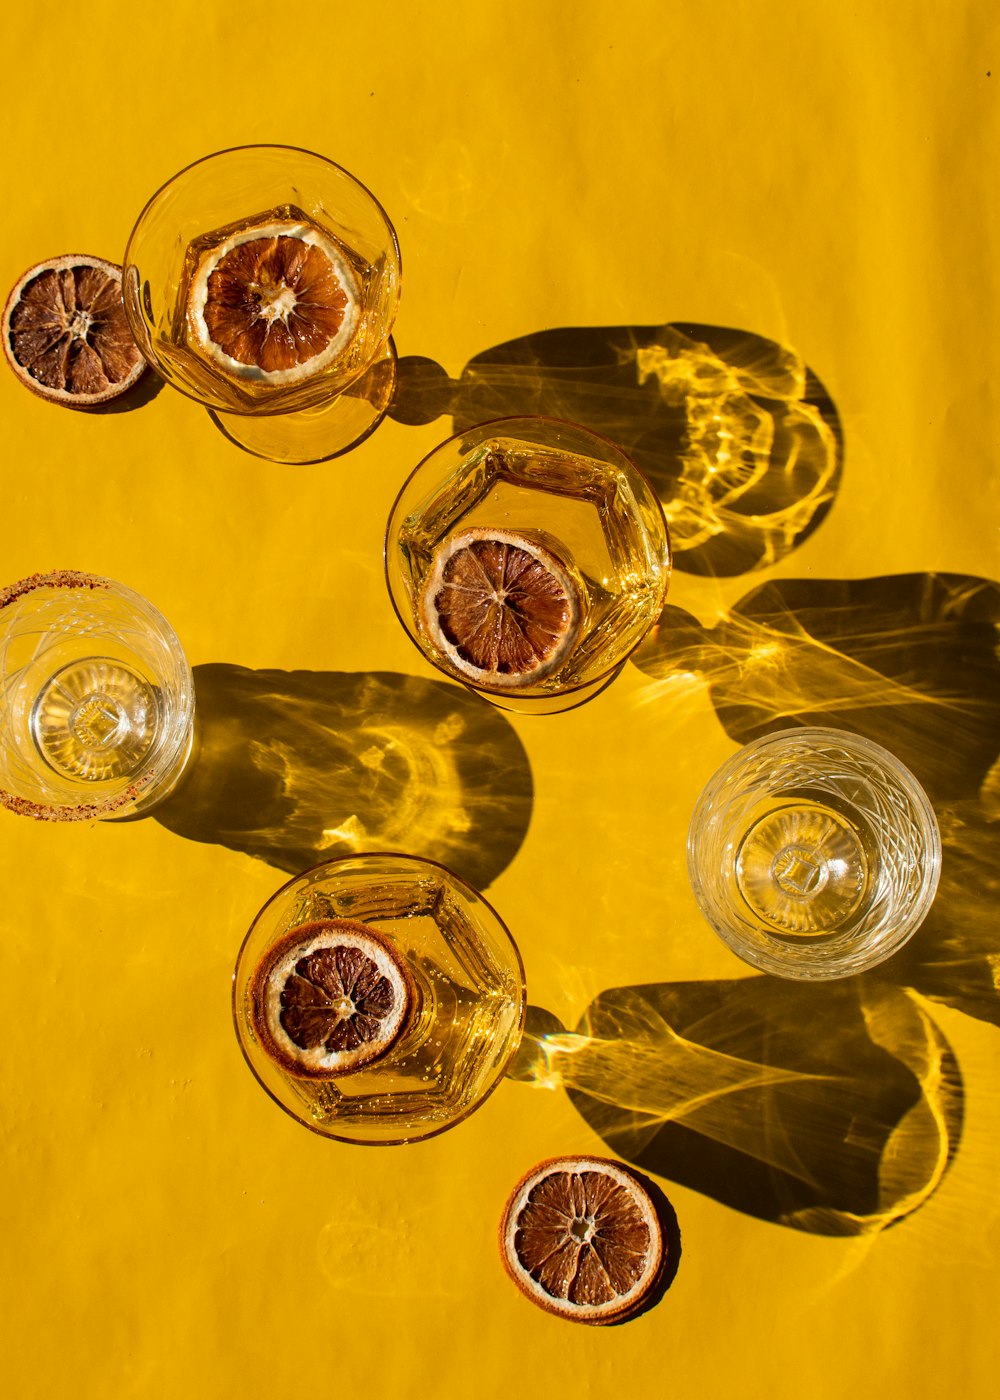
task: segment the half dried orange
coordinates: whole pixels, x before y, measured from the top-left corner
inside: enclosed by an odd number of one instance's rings
[[[634,1175],[613,1160],[591,1157],[566,1157],[544,1161],[530,1171],[518,1184],[507,1203],[500,1229],[501,1254],[508,1273],[521,1291],[543,1309],[574,1320],[595,1324],[618,1322],[634,1315],[647,1299],[661,1276],[665,1252],[662,1228],[652,1198]]]
[[[408,1022],[414,998],[410,975],[392,944],[362,923],[336,919],[312,922],[291,930],[263,957],[254,972],[249,989],[251,1024],[263,1049],[290,1074],[302,1078],[327,1079],[353,1071],[378,1059],[393,1045]]]
[[[489,687],[511,689],[532,684],[555,671],[570,653],[579,633],[583,611],[582,589],[573,574],[548,544],[524,534],[496,529],[468,529],[445,539],[437,548],[421,595],[421,617],[434,645],[460,674],[472,681]]]
[[[75,408],[96,407],[128,391],[140,377],[146,365],[129,329],[122,301],[120,266],[90,255],[66,255],[32,266],[21,277],[9,294],[3,313],[3,348],[8,361],[21,383],[45,399]]]
[[[298,383],[330,365],[344,353],[358,323],[360,294],[357,279],[339,248],[328,235],[312,224],[270,220],[239,229],[203,253],[190,281],[187,304],[188,327],[195,346],[231,376],[277,386]]]

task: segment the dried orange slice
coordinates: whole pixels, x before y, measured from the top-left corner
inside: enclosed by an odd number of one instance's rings
[[[22,384],[45,399],[78,409],[98,406],[128,391],[147,367],[127,325],[121,291],[121,267],[90,255],[66,255],[29,267],[10,292],[3,313],[3,346],[8,362]]]
[[[495,688],[512,689],[529,685],[555,671],[570,653],[579,633],[583,611],[582,589],[570,569],[558,558],[549,545],[523,534],[497,529],[468,529],[445,539],[435,552],[421,595],[421,615],[432,642],[457,671],[472,682]]]
[[[238,378],[279,386],[299,383],[336,361],[344,353],[358,323],[360,294],[357,279],[335,242],[316,226],[299,222],[269,221],[238,230],[202,254],[190,282],[187,305],[188,325],[194,344],[225,372]]]
[[[648,1298],[661,1275],[665,1252],[663,1232],[652,1198],[635,1177],[618,1163],[609,1159],[581,1156],[552,1159],[535,1166],[518,1184],[509,1199],[501,1222],[500,1243],[504,1266],[519,1289],[543,1309],[574,1320],[594,1324],[616,1323],[634,1315]]]
[[[304,1078],[332,1078],[374,1062],[392,1046],[408,1022],[413,1002],[413,990],[408,971],[391,944],[363,923],[335,918],[302,925],[289,932],[263,957],[254,972],[249,988],[251,1025],[264,1050],[291,1075]]]

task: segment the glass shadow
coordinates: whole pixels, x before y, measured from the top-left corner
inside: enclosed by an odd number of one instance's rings
[[[715,627],[705,627],[684,610],[669,605],[631,661],[660,685],[659,699],[667,705],[679,686],[705,683],[723,729],[739,744],[793,725],[834,727],[860,734],[890,750],[914,773],[935,806],[943,841],[942,873],[935,904],[910,942],[875,973],[1000,1026],[1000,987],[995,973],[1000,947],[995,911],[1000,884],[1000,658],[1000,583],[957,573],[912,573],[852,580],[786,579],[770,582],[747,593]]]
[[[480,352],[453,379],[434,361],[416,356],[399,360],[395,392],[387,414],[400,423],[423,424],[448,413],[457,432],[498,417],[540,414],[570,420],[603,434],[619,444],[649,477],[664,507],[671,533],[675,568],[695,574],[733,576],[778,562],[808,537],[824,518],[839,488],[843,455],[841,426],[831,398],[813,371],[793,352],[751,332],[689,323],[659,325],[560,328],[538,331]]]
[[[643,1170],[690,1188],[741,1212],[776,1224],[824,1235],[872,1235],[907,1217],[933,1194],[956,1150],[961,1132],[963,1094],[956,1060],[936,1026],[906,991],[864,976],[816,988],[756,975],[739,980],[646,985],[611,989],[597,996],[572,1034],[541,1008],[529,1007],[525,1037],[508,1077],[565,1090],[579,1113],[616,1154]]]
[[[261,671],[217,662],[195,667],[197,754],[178,792],[152,814],[164,827],[188,839],[231,847],[293,874],[336,856],[371,850],[401,850],[442,863],[482,890],[512,861],[525,836],[532,808],[533,784],[527,755],[511,724],[500,712],[459,686],[391,672],[352,673]]]

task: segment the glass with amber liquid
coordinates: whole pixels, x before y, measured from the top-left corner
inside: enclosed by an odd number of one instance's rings
[[[452,872],[433,862],[401,854],[369,853],[329,861],[293,879],[274,895],[256,917],[239,953],[233,984],[233,1016],[243,1054],[262,1087],[294,1118],[324,1136],[360,1144],[400,1144],[435,1135],[465,1119],[495,1089],[520,1041],[525,1008],[524,972],[518,950],[501,919],[481,895]],[[349,976],[329,957],[327,977],[294,953],[271,995],[270,1011],[261,990],[282,947],[293,946],[300,932],[310,947],[325,933],[329,940],[370,941],[382,971],[396,969],[396,989],[408,1003],[389,1043],[379,1049],[376,1019],[392,1009],[393,990],[371,977]],[[321,1043],[348,1049],[348,1068],[340,1073]],[[359,1057],[351,1023],[358,1023],[374,1049]]]
[[[395,354],[390,337],[400,292],[400,260],[396,235],[382,206],[354,176],[318,154],[283,146],[250,146],[219,152],[199,160],[168,181],[148,202],[133,228],[123,260],[123,296],[128,323],[144,356],[167,382],[208,408],[230,439],[257,455],[283,462],[318,461],[348,449],[374,429],[386,411],[394,384]]]
[[[593,697],[612,680],[661,612],[670,576],[670,545],[662,507],[647,479],[614,443],[574,424],[547,418],[503,419],[472,428],[439,445],[412,473],[395,501],[385,537],[385,570],[392,603],[408,634],[430,663],[503,708],[524,713],[550,713],[569,709]],[[474,609],[464,609],[462,601],[477,593]]]

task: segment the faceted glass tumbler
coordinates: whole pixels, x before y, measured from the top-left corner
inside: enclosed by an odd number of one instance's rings
[[[701,793],[690,823],[687,846],[689,879],[701,911],[722,940],[747,963],[768,974],[812,980],[838,978],[866,970],[892,955],[912,936],[928,912],[936,892],[941,862],[940,836],[932,806],[917,780],[891,753],[864,738],[834,729],[800,728],[773,733],[746,746],[719,769]]]
[[[482,896],[458,876],[433,861],[397,853],[366,853],[328,861],[290,880],[265,905],[255,919],[240,950],[233,980],[233,1012],[237,1036],[245,1059],[260,1084],[276,1102],[303,1125],[324,1136],[357,1144],[402,1144],[433,1136],[459,1123],[476,1109],[498,1084],[519,1044],[525,1015],[525,982],[520,954],[502,920]],[[384,1054],[361,1067],[325,1079],[297,1077],[269,1055],[255,1031],[252,1002],[254,972],[275,946],[295,929],[324,920],[347,920],[364,925],[392,948],[414,986],[414,1010],[405,1030]]]
[[[649,481],[616,444],[574,423],[539,416],[502,419],[473,426],[438,445],[412,472],[399,492],[388,521],[384,550],[386,579],[392,605],[407,634],[430,664],[500,708],[523,714],[551,714],[574,708],[599,694],[620,672],[626,660],[661,614],[671,572],[671,551],[664,511]],[[557,665],[540,669],[537,677],[515,687],[501,683],[500,676],[474,678],[459,666],[430,631],[421,605],[440,547],[469,530],[540,539],[580,582],[580,621],[573,641]]]

